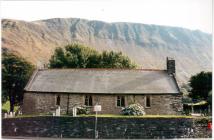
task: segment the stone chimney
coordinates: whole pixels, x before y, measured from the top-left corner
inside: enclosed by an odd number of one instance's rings
[[[176,73],[175,66],[175,60],[172,58],[167,57],[167,71],[169,75],[175,74]]]

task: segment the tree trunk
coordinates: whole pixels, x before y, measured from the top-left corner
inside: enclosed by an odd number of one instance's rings
[[[13,112],[14,111],[14,107],[15,101],[12,93],[11,91],[9,95],[10,107],[10,112]]]

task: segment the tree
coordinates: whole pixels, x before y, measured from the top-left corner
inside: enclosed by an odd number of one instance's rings
[[[62,67],[64,66],[65,60],[65,56],[64,52],[62,48],[56,48],[53,56],[51,57],[50,62],[51,67],[63,68]]]
[[[95,50],[85,46],[78,44],[73,44],[65,46],[65,48],[56,48],[54,54],[51,58],[49,62],[50,64],[50,68],[135,68],[137,64],[132,63],[131,60],[120,52],[115,52],[111,51],[109,52],[105,51],[101,53]]]
[[[3,101],[7,101],[9,98],[10,104],[10,110],[11,112],[14,111],[14,105],[17,104],[21,103],[23,99],[23,92],[24,88],[28,81],[35,67],[24,59],[20,57],[8,52],[4,52],[2,56],[2,87],[3,95],[2,93]]]
[[[130,59],[126,56],[123,55],[122,52],[116,53],[112,51],[109,52],[105,51],[103,51],[101,56],[102,56],[101,60],[102,64],[102,67],[105,68],[135,68],[136,66],[136,64],[133,64]]]
[[[207,100],[208,96],[208,94],[212,89],[212,73],[210,72],[205,72],[203,71],[195,75],[190,78],[190,82],[189,84],[191,88],[190,93],[190,97],[192,97],[194,99],[203,99]]]
[[[212,106],[212,91],[213,90],[209,91],[208,96],[208,100],[207,98],[208,104]]]

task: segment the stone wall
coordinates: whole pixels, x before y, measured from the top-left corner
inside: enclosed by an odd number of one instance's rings
[[[37,110],[36,109],[36,94],[34,93],[25,93],[24,96],[22,110],[24,114],[35,114]]]
[[[211,131],[207,127],[207,121],[199,122],[194,119],[186,118],[98,118],[98,138],[102,138],[133,139],[140,139],[169,138],[211,138]],[[38,137],[52,137],[75,138],[94,138],[94,133],[95,117],[48,117],[44,117],[18,118],[3,119],[2,124],[2,136],[15,136]]]
[[[53,112],[55,111],[57,107],[56,104],[56,96],[52,94],[46,94],[30,93],[25,93],[24,96],[23,104],[22,111],[23,109],[23,114],[35,114],[44,113]]]
[[[23,114],[34,114],[54,112],[57,107],[56,103],[56,99],[59,94],[60,98],[60,102],[61,101],[60,105],[62,114],[72,114],[72,108],[77,105],[84,105],[84,100],[85,94],[62,94],[42,93],[25,93],[24,96]],[[182,106],[181,102],[182,96],[177,94],[173,95],[174,94],[168,95],[149,95],[151,100],[151,107],[147,108],[145,106],[145,95],[122,95],[120,96],[125,96],[125,106],[127,106],[135,102],[140,103],[145,109],[146,114],[152,114],[156,115],[159,114],[172,115],[177,114],[181,114],[182,110]],[[97,103],[101,105],[102,109],[101,114],[120,114],[122,109],[121,107],[117,107],[117,96],[119,95],[104,95],[94,94],[96,95],[92,95],[93,103],[94,106]]]
[[[182,96],[180,95],[150,95],[151,101],[151,106],[150,108],[146,108],[145,105],[145,96],[136,95],[135,98],[136,102],[140,103],[143,107],[144,106],[146,114],[157,115],[175,115],[179,115],[183,111],[182,102]]]

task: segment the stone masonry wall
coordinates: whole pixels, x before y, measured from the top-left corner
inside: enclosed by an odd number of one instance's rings
[[[24,96],[22,110],[24,114],[36,114],[36,95],[33,93],[25,93]]]
[[[58,107],[55,104],[55,96],[51,94],[45,94],[29,93],[25,93],[24,96],[23,105],[23,109],[22,109],[24,114],[34,114],[45,113],[53,111]]]
[[[30,114],[49,113],[53,112],[57,109],[56,101],[58,94],[60,97],[60,101],[61,113],[64,114],[72,114],[72,107],[80,105],[84,105],[84,100],[85,94],[62,94],[42,93],[25,93],[24,96],[23,114]],[[170,115],[181,114],[182,108],[181,100],[182,96],[180,95],[148,95],[151,99],[151,107],[147,108],[145,106],[145,95],[120,95],[121,96],[125,96],[125,106],[127,106],[135,102],[140,103],[145,109],[146,114],[151,114],[155,115],[160,114]],[[122,107],[118,107],[117,104],[117,97],[118,95],[101,95],[95,94],[97,95],[92,95],[93,103],[94,106],[97,103],[101,105],[102,109],[101,114],[120,114],[121,112]]]
[[[143,107],[144,106],[146,114],[157,115],[172,115],[181,114],[182,110],[183,110],[182,105],[182,96],[180,95],[150,95],[151,101],[151,107],[147,108],[146,106],[145,108],[145,96],[136,95],[135,98],[136,102],[140,103]]]
[[[196,119],[184,118],[98,118],[98,138],[103,139],[111,138],[112,139],[140,139],[171,138],[212,138],[211,130],[207,129],[207,123],[195,123]],[[93,117],[44,117],[13,118],[3,119],[2,124],[2,136],[13,136],[38,137],[73,138],[94,138],[94,134],[95,118]]]

